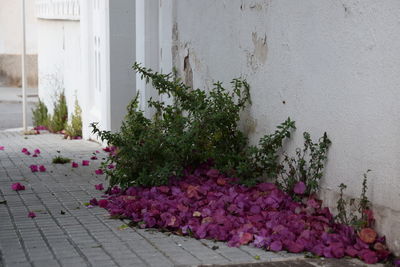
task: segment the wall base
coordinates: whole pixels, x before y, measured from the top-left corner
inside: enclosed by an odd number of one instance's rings
[[[22,83],[21,78],[21,55],[9,54],[0,54],[0,74],[2,86],[17,87],[21,87]],[[26,55],[27,63],[27,77],[28,87],[38,87],[38,66],[37,55]]]
[[[396,255],[400,255],[400,211],[393,210],[387,207],[376,205],[372,205],[374,216],[376,220],[375,224],[375,228],[380,235],[386,236],[387,244],[391,251]],[[333,214],[337,215],[337,208],[336,210],[337,201],[339,198],[339,191],[335,191],[328,189],[322,189],[320,193],[320,197],[323,201],[323,205],[329,207]],[[350,197],[347,198],[350,199]]]

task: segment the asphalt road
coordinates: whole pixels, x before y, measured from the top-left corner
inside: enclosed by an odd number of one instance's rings
[[[14,128],[22,128],[22,103],[16,102],[10,102],[0,101],[0,130],[4,130]],[[28,103],[27,114],[27,118],[28,126],[32,126],[32,113],[31,109],[33,108],[35,104],[33,103]]]

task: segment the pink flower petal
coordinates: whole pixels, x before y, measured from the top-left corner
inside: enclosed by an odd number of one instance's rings
[[[45,166],[44,165],[40,165],[39,168],[40,173],[41,172],[45,172],[46,170]]]
[[[78,163],[74,162],[71,163],[72,168],[76,168],[80,165]]]
[[[93,198],[89,201],[90,205],[95,206],[99,205],[98,204],[98,202],[96,198]]]
[[[2,151],[6,148],[4,146],[0,146],[0,151]]]
[[[28,217],[33,219],[34,217],[35,219],[36,215],[34,212],[30,211],[29,213],[28,211]]]
[[[90,162],[89,160],[83,160],[82,162],[82,166],[89,166]]]
[[[30,168],[32,172],[38,172],[39,170],[38,166],[36,165],[30,165],[29,168]]]
[[[99,207],[103,208],[107,208],[108,204],[108,200],[104,199],[100,199],[102,200],[98,200],[98,203]]]
[[[272,242],[270,246],[270,250],[273,251],[277,252],[282,250],[282,243],[279,241],[275,241],[273,242]]]
[[[93,160],[97,160],[98,158],[95,156],[93,156],[89,159]]]
[[[40,154],[41,152],[39,149],[35,149],[34,152],[34,154]]]
[[[24,148],[20,151],[23,153],[29,152],[28,151],[28,149],[26,148]]]
[[[297,183],[294,187],[293,191],[297,194],[304,194],[306,190],[306,186],[304,182],[301,181]]]
[[[13,183],[11,186],[11,188],[12,190],[17,191],[25,190],[25,186],[18,182],[17,183]]]
[[[97,169],[96,171],[95,169],[95,174],[100,175],[102,175],[104,173],[102,169]]]
[[[104,190],[104,187],[102,183],[95,185],[95,189],[100,191]]]
[[[111,164],[110,164],[106,167],[109,169],[114,169],[115,167],[115,165]]]

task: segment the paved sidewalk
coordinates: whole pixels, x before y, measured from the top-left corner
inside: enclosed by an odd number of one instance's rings
[[[22,128],[22,88],[0,87],[0,130],[4,130],[12,128]],[[34,108],[38,100],[38,88],[27,88],[27,121],[28,125],[32,125],[32,108]]]
[[[103,153],[87,167],[81,165],[82,160],[89,159],[96,150],[101,150],[97,143],[80,140],[64,140],[60,135],[46,134],[24,136],[16,132],[0,132],[0,146],[6,146],[0,153],[0,266],[36,266],[40,267],[65,266],[163,266],[296,266],[365,266],[357,261],[343,260],[338,261],[318,260],[303,260],[303,254],[274,253],[246,246],[231,248],[222,243],[217,243],[207,240],[199,240],[161,233],[156,231],[121,227],[124,221],[110,219],[104,208],[88,208],[83,204],[93,197],[100,197],[101,193],[94,188],[94,184],[104,183],[104,176],[96,176],[93,171],[99,166]],[[80,167],[73,169],[70,164],[56,165],[51,163],[52,158],[57,155],[59,150],[62,156],[70,158],[79,163]],[[47,172],[32,173],[28,166],[32,164],[45,165]],[[27,156],[20,151],[24,147],[32,152],[38,147],[41,151],[40,157]],[[10,187],[13,182],[20,182],[26,186],[26,191],[12,191]],[[27,217],[28,211],[34,211],[37,216],[34,220]]]
[[[1,87],[0,85],[0,103],[22,103],[22,88],[16,87]],[[36,103],[38,100],[38,88],[27,88],[27,102],[30,103]]]

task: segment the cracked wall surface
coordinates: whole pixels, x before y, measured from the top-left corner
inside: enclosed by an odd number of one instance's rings
[[[386,235],[393,251],[400,252],[400,234],[397,230],[400,219],[400,168],[399,115],[400,59],[400,3],[396,1],[379,2],[372,0],[339,0],[319,1],[237,0],[205,1],[187,0],[183,1],[172,1],[174,5],[172,36],[173,44],[171,51],[174,65],[181,77],[186,77],[189,65],[194,88],[209,89],[216,80],[223,81],[226,86],[233,77],[245,77],[250,84],[253,103],[243,114],[242,129],[249,134],[253,145],[262,135],[273,132],[275,127],[289,116],[296,121],[297,130],[284,149],[290,153],[297,147],[302,145],[302,131],[309,131],[315,140],[326,131],[333,143],[329,152],[325,178],[323,180],[324,198],[334,200],[338,185],[342,183],[348,184],[347,195],[358,197],[361,190],[362,174],[368,169],[372,169],[368,182],[368,197],[374,204],[380,232]],[[331,206],[335,206],[334,201],[327,201]]]

